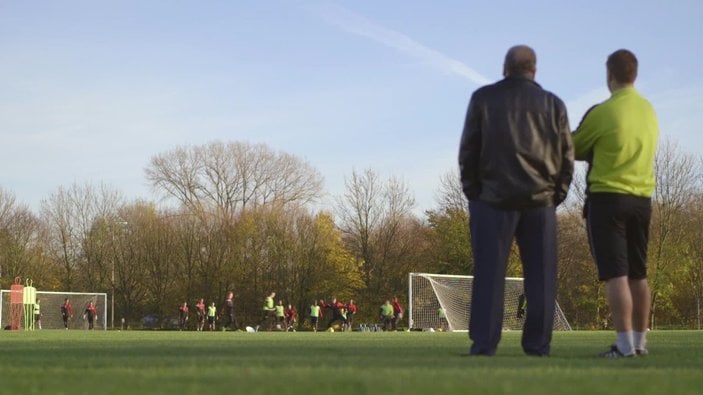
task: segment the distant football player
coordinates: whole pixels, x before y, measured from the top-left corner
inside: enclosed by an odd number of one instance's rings
[[[321,309],[318,302],[314,301],[312,305],[310,306],[310,310],[309,314],[310,322],[314,332],[317,332],[318,324],[318,320],[321,314]]]
[[[280,299],[278,303],[275,307],[276,324],[276,328],[279,330],[283,330],[286,328],[285,325],[285,307]]]
[[[346,321],[347,330],[352,330],[353,325],[354,317],[357,313],[358,308],[353,299],[350,299],[346,306],[347,312],[347,323]]]
[[[344,303],[340,302],[334,297],[331,302],[323,306],[330,310],[331,315],[330,319],[327,324],[326,329],[328,329],[332,327],[334,323],[338,321],[342,324],[342,329],[346,324],[346,318],[343,316],[342,311],[343,309],[346,313],[346,307]]]
[[[294,326],[296,322],[297,318],[297,313],[295,309],[292,305],[293,304],[288,304],[287,308],[285,310],[286,330],[289,331],[295,331]]]
[[[256,328],[257,331],[266,321],[270,322],[268,330],[272,330],[275,318],[275,314],[276,310],[274,304],[274,299],[276,295],[276,292],[272,292],[265,298],[264,303],[262,311],[262,317],[259,323]]]
[[[392,323],[392,329],[396,331],[399,323],[403,318],[404,311],[397,297],[395,296],[394,295],[392,304],[393,308],[393,313],[394,315]]]
[[[235,330],[239,329],[238,323],[234,314],[234,293],[229,291],[224,302],[222,313],[224,315],[225,321],[222,327],[223,332],[228,328],[231,330]]]
[[[196,314],[197,318],[196,329],[198,331],[202,331],[205,324],[206,316],[206,307],[204,303],[204,299],[200,298],[202,299],[199,299],[195,306]]]
[[[34,317],[36,328],[40,330],[42,329],[41,317],[40,306],[40,299],[37,298],[36,301],[34,311]]]
[[[380,308],[380,320],[384,331],[388,331],[392,329],[393,325],[394,317],[394,311],[393,306],[390,301],[391,300],[386,300],[384,304]]]
[[[213,301],[209,307],[208,305],[207,318],[210,331],[214,331],[216,328],[215,329],[216,323],[216,313],[217,309],[215,303]]]
[[[64,326],[67,331],[68,328],[68,320],[73,317],[71,316],[73,315],[72,306],[68,298],[66,298],[61,306],[61,315],[63,320]]]
[[[187,302],[183,302],[183,304],[178,307],[179,317],[179,328],[180,330],[184,330],[186,329],[186,325],[189,318],[189,308],[187,304]]]
[[[90,301],[84,312],[84,319],[87,319],[88,323],[88,329],[90,330],[94,329],[94,323],[97,318],[98,314],[97,307],[92,303],[94,302]]]

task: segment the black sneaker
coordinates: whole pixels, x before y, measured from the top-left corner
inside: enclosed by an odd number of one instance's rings
[[[599,357],[611,359],[622,358],[626,358],[635,357],[636,354],[634,353],[627,355],[626,355],[619,351],[617,347],[614,345],[612,345],[609,351],[604,352],[599,354],[598,353]]]

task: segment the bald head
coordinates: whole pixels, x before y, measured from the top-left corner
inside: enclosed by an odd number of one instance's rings
[[[533,49],[525,45],[518,45],[510,48],[505,56],[504,67],[504,77],[513,76],[517,76],[534,79],[536,71],[536,55]]]

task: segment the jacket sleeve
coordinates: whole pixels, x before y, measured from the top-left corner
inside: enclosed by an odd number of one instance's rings
[[[566,199],[569,187],[572,180],[574,169],[574,147],[568,120],[567,110],[563,102],[558,101],[557,108],[557,117],[561,146],[561,168],[559,173],[559,177],[555,186],[555,205],[559,205]]]
[[[587,110],[577,128],[573,133],[572,137],[573,139],[575,150],[575,156],[576,160],[590,160],[592,157],[593,148],[599,136],[597,131],[594,127],[594,116],[591,114],[593,110],[597,108],[597,104]]]
[[[469,103],[460,144],[459,153],[459,166],[463,192],[466,196],[468,200],[475,200],[479,197],[481,190],[481,186],[479,176],[479,172],[481,145],[481,114],[476,93],[474,93]]]

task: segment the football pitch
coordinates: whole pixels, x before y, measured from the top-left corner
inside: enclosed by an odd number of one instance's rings
[[[464,357],[459,354],[467,350],[469,342],[466,333],[395,332],[391,333],[298,333],[90,331],[43,330],[34,332],[0,332],[0,394],[362,394],[586,394],[700,394],[703,390],[703,331],[653,331],[649,333],[650,356],[606,361],[594,356],[605,349],[615,336],[612,332],[555,332],[552,356],[548,358],[528,357],[522,354],[519,344],[520,332],[505,332],[496,357]]]

